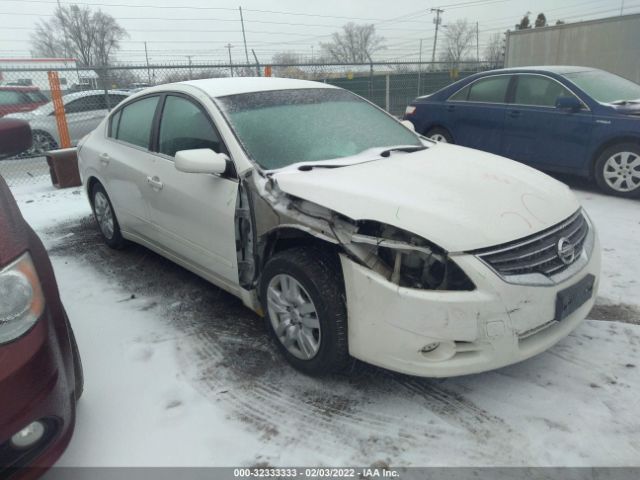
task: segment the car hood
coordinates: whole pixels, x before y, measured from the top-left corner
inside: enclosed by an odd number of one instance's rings
[[[579,208],[579,203],[567,186],[538,171],[502,157],[462,147],[438,144],[425,150],[412,153],[395,153],[388,157],[337,168],[316,168],[306,171],[290,168],[274,173],[273,177],[280,189],[286,193],[318,204],[355,220],[372,220],[392,225],[421,236],[451,252],[467,251],[501,244],[539,232],[567,218]]]
[[[13,113],[5,116],[4,118],[8,118],[19,119],[27,121],[31,120],[35,118],[41,117],[41,115],[36,115],[38,114],[33,113],[33,111],[28,111],[30,112]]]

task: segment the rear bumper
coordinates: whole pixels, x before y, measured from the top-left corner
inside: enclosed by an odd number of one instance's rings
[[[368,363],[407,374],[428,377],[446,377],[476,373],[501,367],[522,361],[546,350],[573,331],[588,314],[594,303],[600,271],[600,247],[596,236],[591,254],[585,266],[573,276],[554,286],[526,286],[507,283],[475,256],[466,254],[456,256],[455,261],[469,276],[477,287],[475,291],[439,291],[402,288],[389,282],[381,276],[342,255],[341,259],[345,281],[349,323],[349,349],[352,356]],[[589,273],[596,277],[593,295],[586,303],[560,322],[554,321],[556,296],[558,292],[577,283]]]
[[[72,436],[75,420],[75,401],[73,364],[74,360],[71,352],[66,316],[62,312],[62,318],[55,318],[48,309],[32,330],[16,341],[0,347],[0,406],[0,478],[21,479],[37,478],[57,460],[64,451]],[[45,426],[45,432],[41,440],[28,448],[18,449],[11,445],[11,437],[34,421],[41,421]]]

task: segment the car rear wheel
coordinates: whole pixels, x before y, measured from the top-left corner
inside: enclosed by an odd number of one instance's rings
[[[427,132],[426,137],[437,142],[444,143],[454,143],[451,135],[445,128],[435,127]]]
[[[342,276],[337,256],[320,248],[295,248],[278,253],[271,258],[266,265],[262,276],[260,290],[267,329],[275,340],[279,349],[289,363],[302,372],[313,375],[318,375],[343,370],[350,362],[347,340],[347,317]]]
[[[632,143],[624,143],[607,148],[598,158],[595,165],[595,179],[599,187],[605,192],[614,195],[622,197],[632,198],[640,196],[640,145]]]
[[[125,245],[125,241],[122,236],[118,222],[111,202],[106,192],[101,184],[96,183],[92,190],[92,204],[94,215],[104,239],[108,246],[115,249],[122,249]]]

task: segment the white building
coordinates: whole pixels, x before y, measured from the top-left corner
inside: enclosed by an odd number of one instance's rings
[[[0,85],[14,85],[35,86],[47,94],[50,90],[47,71],[57,71],[60,81],[62,91],[77,89],[91,89],[96,87],[97,76],[93,70],[83,70],[78,67],[76,59],[68,58],[29,58],[25,59],[13,58],[0,59]]]

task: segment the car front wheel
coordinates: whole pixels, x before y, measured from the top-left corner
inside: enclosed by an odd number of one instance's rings
[[[339,371],[345,368],[350,362],[347,340],[347,317],[342,276],[337,256],[320,248],[295,248],[277,253],[267,263],[263,272],[260,290],[267,328],[284,356],[295,368],[307,374],[316,375]]]
[[[110,200],[106,192],[101,184],[96,183],[92,190],[92,204],[94,215],[104,239],[108,246],[115,249],[122,249],[125,245],[125,241],[122,236],[117,218]]]
[[[623,197],[631,198],[640,196],[640,145],[632,143],[624,143],[607,148],[598,158],[595,165],[595,179],[599,187],[607,193]]]

